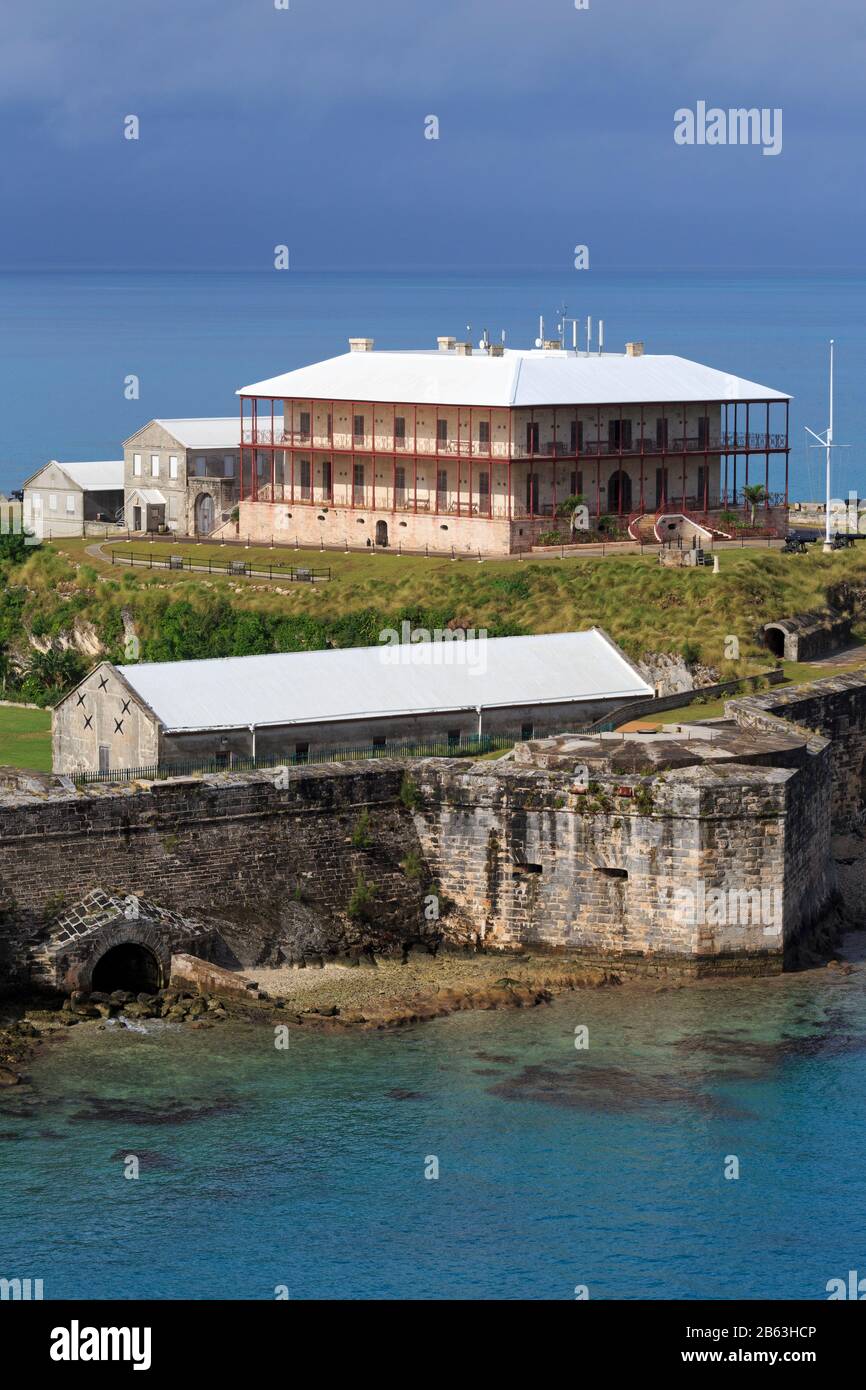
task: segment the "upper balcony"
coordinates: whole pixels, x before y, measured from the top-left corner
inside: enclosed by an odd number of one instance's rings
[[[721,432],[669,435],[665,443],[656,433],[639,438],[637,434],[578,440],[572,446],[571,439],[535,438],[518,439],[506,440],[489,440],[464,436],[451,438],[428,435],[403,435],[396,437],[379,431],[360,433],[336,430],[330,432],[286,430],[282,421],[275,421],[273,428],[269,423],[244,422],[242,433],[243,445],[263,448],[305,450],[319,453],[366,454],[391,454],[424,457],[461,458],[486,460],[580,458],[604,456],[633,457],[666,455],[756,453],[787,452],[789,445],[786,433],[742,432]]]

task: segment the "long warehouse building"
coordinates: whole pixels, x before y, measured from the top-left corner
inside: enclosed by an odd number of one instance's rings
[[[626,703],[654,696],[653,688],[602,629],[579,632],[489,639],[482,635],[443,634],[444,640],[402,642],[395,631],[380,646],[134,665],[100,664],[57,704],[53,717],[53,767],[59,773],[124,771],[135,768],[167,768],[198,760],[230,768],[236,759],[303,761],[343,747],[383,749],[400,740],[441,740],[453,746],[480,733],[526,738],[577,728],[607,717]]]

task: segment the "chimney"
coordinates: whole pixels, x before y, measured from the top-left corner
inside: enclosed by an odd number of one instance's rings
[[[633,357],[639,357],[643,355],[644,351],[644,346],[643,342],[626,342],[626,355]]]
[[[451,351],[455,346],[455,339],[451,336],[439,336],[437,340],[439,351],[446,352]]]
[[[359,338],[349,338],[349,346],[351,352],[372,352],[374,347],[374,339],[370,338]]]
[[[472,355],[473,347],[471,342],[457,342],[454,344],[456,355],[467,356]]]

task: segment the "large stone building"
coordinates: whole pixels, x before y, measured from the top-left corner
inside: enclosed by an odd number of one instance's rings
[[[236,418],[153,419],[124,442],[123,485],[126,526],[132,531],[165,531],[191,535],[206,535],[229,520],[239,497],[238,464],[238,426]]]
[[[123,460],[75,462],[61,462],[51,460],[26,480],[23,486],[23,528],[39,538],[82,536],[87,521],[114,523],[121,519],[124,501]]]
[[[645,517],[648,536],[659,512],[711,517],[743,503],[743,487],[756,483],[766,487],[765,516],[773,503],[788,503],[788,395],[681,357],[645,355],[642,344],[630,343],[623,354],[569,351],[558,340],[533,350],[512,350],[485,341],[479,348],[442,337],[434,351],[373,351],[373,339],[351,339],[349,353],[243,387],[239,392],[241,420],[240,531],[253,540],[297,540],[301,545],[379,545],[411,549],[505,554],[526,548],[556,525],[565,498],[582,497],[590,519],[613,516],[637,529]]]
[[[389,633],[382,646],[191,661],[116,666],[103,662],[55,706],[53,717],[53,767],[61,773],[179,766],[192,761],[230,767],[235,760],[302,762],[338,747],[385,747],[398,740],[440,740],[456,747],[478,735],[500,733],[518,738],[583,726],[607,716],[627,702],[653,695],[653,689],[601,629],[582,632],[494,639],[444,632],[439,640],[398,642],[398,633]]]

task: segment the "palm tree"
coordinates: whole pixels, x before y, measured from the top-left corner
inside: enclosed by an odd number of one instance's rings
[[[577,528],[576,515],[579,510],[585,507],[585,499],[583,495],[572,495],[557,503],[556,512],[569,518],[570,534],[572,539]]]
[[[750,524],[755,526],[756,510],[757,506],[768,496],[762,484],[751,484],[743,487],[743,495],[744,499],[750,506],[751,519]]]

